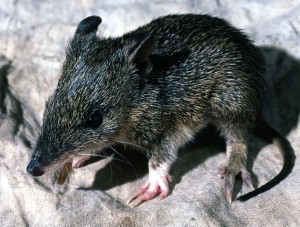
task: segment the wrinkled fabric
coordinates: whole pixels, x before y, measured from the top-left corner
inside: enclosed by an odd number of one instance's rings
[[[187,0],[151,1],[142,0],[114,1],[60,1],[56,0],[34,1],[10,1],[0,0],[0,214],[1,226],[300,226],[300,164],[297,158],[292,172],[286,179],[272,189],[245,202],[234,201],[231,205],[226,201],[222,181],[217,175],[217,169],[224,164],[226,157],[224,143],[213,134],[205,130],[199,137],[200,143],[180,150],[178,159],[171,170],[173,181],[171,185],[171,194],[164,200],[153,199],[136,208],[129,207],[125,201],[147,180],[147,160],[142,154],[127,150],[81,168],[74,170],[65,184],[61,185],[56,184],[56,173],[48,173],[38,178],[34,178],[25,172],[41,123],[45,102],[56,86],[65,53],[65,49],[79,22],[88,15],[99,15],[102,19],[98,34],[102,36],[118,36],[150,21],[159,16],[174,13],[207,13],[227,19],[235,26],[243,30],[261,49],[267,61],[267,85],[263,116],[268,123],[289,140],[294,150],[296,157],[300,156],[300,124],[299,119],[300,101],[300,2],[296,0],[258,1],[208,1]],[[279,152],[274,145],[268,143],[250,134],[248,166],[256,182],[261,185],[267,182],[279,173],[283,161]],[[252,190],[237,181],[237,197]]]

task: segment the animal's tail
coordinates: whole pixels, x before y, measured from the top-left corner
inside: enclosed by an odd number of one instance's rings
[[[254,129],[254,133],[261,137],[269,142],[273,142],[279,149],[281,153],[283,160],[283,166],[279,174],[270,181],[258,188],[253,191],[246,194],[238,197],[237,200],[244,201],[246,201],[251,198],[269,190],[278,184],[288,176],[291,172],[294,166],[295,158],[295,156],[294,151],[289,142],[289,141],[282,136],[271,127],[265,122],[263,120],[259,120],[255,128]]]

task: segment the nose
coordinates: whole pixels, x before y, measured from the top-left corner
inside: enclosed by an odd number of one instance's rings
[[[27,172],[33,176],[40,176],[44,174],[44,171],[42,167],[34,161],[32,159],[27,167]]]

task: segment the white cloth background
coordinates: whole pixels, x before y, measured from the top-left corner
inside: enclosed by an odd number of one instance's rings
[[[281,183],[269,191],[247,201],[228,204],[224,196],[223,183],[217,176],[217,169],[225,162],[224,146],[217,141],[209,141],[180,152],[179,157],[171,172],[174,178],[171,195],[161,201],[155,199],[135,208],[127,207],[126,201],[147,179],[147,162],[142,156],[128,151],[124,154],[131,161],[133,168],[127,163],[107,159],[76,170],[71,176],[68,184],[61,186],[57,185],[53,174],[47,174],[39,178],[34,178],[27,174],[26,169],[42,117],[45,101],[55,87],[64,57],[65,47],[72,36],[78,23],[88,15],[100,15],[103,21],[99,28],[99,35],[108,36],[117,36],[146,23],[159,16],[174,13],[208,13],[227,19],[235,26],[246,32],[261,48],[268,62],[268,90],[264,107],[264,118],[282,134],[288,138],[298,157],[300,153],[300,124],[299,119],[300,101],[300,0],[281,0],[199,1],[195,0],[177,1],[142,0],[90,1],[78,0],[70,1],[46,0],[42,1],[26,0],[12,1],[0,0],[0,188],[0,214],[1,226],[295,226],[300,225],[300,167],[298,158],[292,173]],[[267,144],[255,136],[251,136],[250,145],[249,166],[261,185],[273,178],[280,170],[282,163],[281,156],[272,144]],[[251,190],[243,186],[238,194],[243,194]],[[207,140],[207,136],[203,132],[203,140]]]

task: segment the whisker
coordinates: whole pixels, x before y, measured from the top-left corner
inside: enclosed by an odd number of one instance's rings
[[[35,120],[32,119],[32,116],[27,114],[28,113],[23,112],[23,118],[24,122],[27,127],[26,127],[32,136],[37,136],[38,132],[40,131],[40,127],[35,118]]]
[[[77,156],[92,156],[106,158],[110,156],[107,156],[98,154],[86,153],[83,153],[79,154],[73,155],[74,157]]]
[[[55,90],[53,83],[53,69],[54,59],[52,59],[51,70],[50,75],[50,79],[51,89],[53,89],[49,91],[52,92]]]
[[[107,146],[109,147],[116,153],[122,157],[126,160],[126,164],[127,163],[130,165],[134,172],[136,179],[138,179],[138,177],[135,169],[131,162],[123,155],[114,148],[111,146]]]
[[[98,154],[79,154],[75,156],[81,155],[79,156],[91,156],[98,157],[107,158],[111,156],[107,156]],[[121,159],[120,159],[113,157],[112,156],[113,159],[124,163],[128,163],[128,162]]]
[[[110,184],[112,182],[113,174],[112,166],[112,162],[110,160],[109,164],[110,168],[110,182],[109,180]],[[113,154],[111,155],[112,159],[117,160],[122,162],[123,160],[118,159],[114,157],[116,155]],[[101,152],[103,152],[105,156],[109,157],[109,156],[105,149]]]
[[[124,145],[127,145],[139,148],[144,151],[148,152],[148,150],[136,144],[131,143],[129,142],[121,141],[117,141],[117,143],[120,143]],[[178,157],[178,155],[176,154],[172,154],[174,157],[175,158],[181,161],[183,161],[183,159]]]
[[[112,168],[112,162],[109,162],[110,170],[110,182],[109,180],[110,184],[112,181],[112,177],[113,173]],[[113,156],[113,158],[114,158],[114,157]],[[120,161],[120,160],[119,159],[119,161]]]
[[[148,150],[136,144],[135,144],[129,142],[121,141],[117,141],[117,143],[119,143],[132,146],[139,148],[142,150],[146,151]]]

